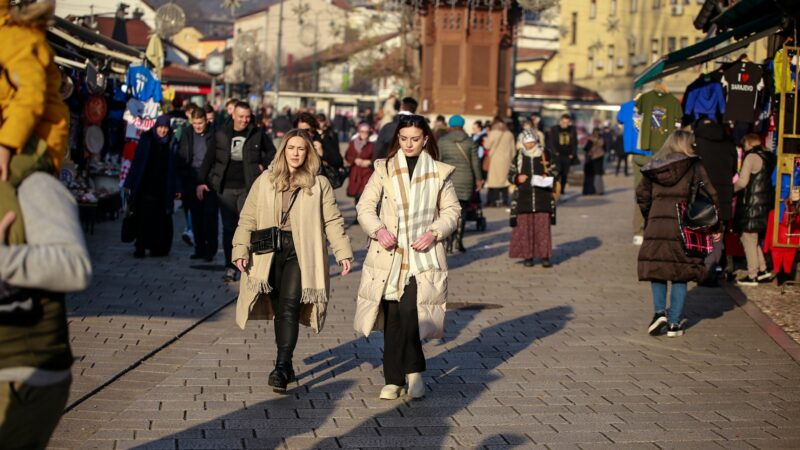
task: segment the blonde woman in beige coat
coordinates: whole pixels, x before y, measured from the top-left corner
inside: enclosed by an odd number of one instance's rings
[[[430,128],[422,115],[401,116],[386,160],[377,160],[371,177],[357,206],[359,223],[371,239],[358,293],[355,329],[366,336],[374,330],[384,330],[384,375],[386,383],[380,394],[381,399],[397,399],[407,391],[410,398],[421,398],[426,392],[421,373],[427,368],[420,340],[443,337],[447,292],[447,264],[443,242],[456,228],[460,215],[460,205],[450,178],[454,171],[453,167],[436,161],[438,150]]]
[[[277,392],[285,392],[287,385],[295,379],[292,361],[301,323],[319,333],[323,328],[330,291],[329,280],[327,239],[342,270],[342,277],[350,272],[353,256],[349,240],[344,230],[344,222],[336,203],[332,188],[326,177],[318,175],[321,162],[308,135],[303,130],[291,130],[285,135],[273,163],[254,183],[245,202],[233,240],[232,261],[242,273],[236,311],[236,322],[243,330],[248,320],[261,319],[274,320],[277,352],[275,369],[270,373],[268,383]],[[282,249],[273,252],[257,254],[251,250],[251,233],[277,226],[281,230],[280,239]]]

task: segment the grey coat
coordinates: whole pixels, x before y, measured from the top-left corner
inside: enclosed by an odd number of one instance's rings
[[[458,201],[469,201],[475,189],[475,183],[482,180],[480,161],[478,157],[476,144],[461,128],[450,131],[438,141],[441,162],[455,167],[455,171],[452,177],[452,182],[455,188]]]

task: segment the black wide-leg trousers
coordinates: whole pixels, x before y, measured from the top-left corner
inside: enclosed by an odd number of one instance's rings
[[[417,280],[412,276],[399,302],[383,300],[382,305],[385,320],[384,327],[384,375],[386,384],[405,386],[405,375],[412,373],[417,373],[426,371],[426,364],[420,337],[417,309]]]

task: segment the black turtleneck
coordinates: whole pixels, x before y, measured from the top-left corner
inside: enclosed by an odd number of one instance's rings
[[[409,178],[411,179],[413,178],[414,170],[419,158],[419,156],[414,157],[410,157],[406,156],[406,159],[409,172]]]

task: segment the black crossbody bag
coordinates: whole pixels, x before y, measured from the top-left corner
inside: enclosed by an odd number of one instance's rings
[[[301,189],[297,188],[292,195],[288,209],[282,214],[279,226],[275,226],[259,230],[256,230],[251,233],[251,251],[255,254],[267,254],[282,250],[281,238],[282,232],[280,228],[285,224],[288,219],[290,212]]]

